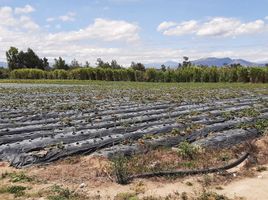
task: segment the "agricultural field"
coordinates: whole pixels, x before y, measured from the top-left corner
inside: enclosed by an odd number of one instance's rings
[[[246,153],[250,153],[240,146],[250,141],[263,137],[266,133],[268,125],[268,84],[218,83],[150,83],[112,82],[85,81],[29,80],[2,80],[0,84],[0,161],[6,162],[12,167],[29,169],[33,167],[52,166],[67,159],[74,159],[81,156],[88,155],[112,159],[123,155],[122,160],[114,162],[120,167],[125,157],[133,156],[132,166],[130,174],[135,178],[140,178],[134,175],[160,170],[182,170],[205,168],[226,165],[226,159],[218,160],[214,159],[224,152],[229,161],[236,159],[245,158]],[[168,159],[169,155],[181,161],[182,165]],[[164,166],[160,163],[154,164],[160,160],[169,162]],[[195,156],[200,162],[190,162]],[[228,151],[236,146],[235,151]],[[108,179],[113,179],[112,175]],[[154,169],[149,168],[153,165]]]

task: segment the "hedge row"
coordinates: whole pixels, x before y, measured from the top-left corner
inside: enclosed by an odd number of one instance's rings
[[[8,78],[17,79],[66,79],[89,80],[123,81],[137,81],[160,82],[243,82],[264,83],[268,83],[268,67],[223,67],[219,68],[215,67],[197,67],[193,66],[190,67],[164,71],[157,70],[152,68],[148,68],[145,72],[131,69],[114,69],[90,68],[79,68],[67,71],[65,70],[61,70],[45,71],[37,69],[19,69],[11,71]]]

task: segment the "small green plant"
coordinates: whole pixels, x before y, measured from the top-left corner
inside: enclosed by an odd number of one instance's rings
[[[55,194],[48,196],[48,200],[67,200],[72,199],[72,192],[67,188],[62,188],[62,187],[58,185],[54,185],[51,187],[51,191]]]
[[[115,174],[117,183],[122,184],[127,184],[129,180],[128,179],[128,167],[127,169],[128,162],[127,158],[122,155],[121,155],[114,157],[112,160],[112,167],[114,174]]]
[[[115,196],[114,200],[139,200],[139,199],[135,193],[131,193],[128,192],[124,193],[120,193]]]
[[[257,129],[259,133],[263,135],[267,133],[268,131],[268,119],[259,119],[257,120],[253,123],[240,123],[242,124],[238,125],[238,128],[247,129],[252,128]]]
[[[268,119],[259,119],[261,120],[257,120],[257,122],[255,124],[255,128],[262,134],[263,134],[267,133],[268,129]]]
[[[203,191],[203,192],[198,198],[197,196],[197,200],[229,200],[229,198],[223,195],[220,195],[216,193],[212,192]]]
[[[181,143],[180,144],[178,150],[179,155],[180,155],[185,159],[190,159],[192,160],[197,156],[201,149],[198,146],[194,145],[191,144],[186,141],[185,141]]]
[[[7,174],[8,177],[10,177],[10,181],[13,182],[29,182],[33,181],[33,178],[32,178],[28,176],[23,172],[18,173],[14,172],[12,173]]]
[[[25,191],[27,188],[23,186],[19,186],[15,185],[14,186],[2,187],[0,189],[0,193],[7,193],[14,194],[15,197],[19,197],[25,195]]]
[[[230,159],[230,155],[226,153],[221,153],[219,156],[218,160],[221,161],[229,161]]]
[[[241,117],[256,117],[260,115],[260,112],[254,108],[247,108],[249,109],[244,109],[237,113],[238,116]]]

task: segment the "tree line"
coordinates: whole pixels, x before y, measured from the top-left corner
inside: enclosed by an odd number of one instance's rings
[[[26,52],[22,51],[19,51],[19,49],[15,47],[10,47],[10,48],[7,52],[6,50],[6,55],[8,66],[9,69],[12,70],[26,68],[34,69],[49,70],[61,69],[68,70],[84,67],[90,67],[90,64],[87,60],[84,65],[80,63],[75,59],[72,60],[70,64],[67,64],[65,60],[61,57],[57,58],[54,59],[54,63],[51,67],[50,65],[47,58],[46,57],[42,58],[39,58],[37,54],[30,48],[28,48]],[[120,69],[124,68],[122,66],[118,64],[116,60],[112,60],[111,63],[107,62],[105,62],[100,58],[98,58],[96,62],[96,66],[100,68],[107,69]],[[138,70],[145,71],[145,67],[143,64],[139,63],[132,62],[130,67],[134,69],[134,70]]]
[[[123,81],[136,81],[159,82],[241,82],[264,83],[268,83],[268,67],[244,67],[238,64],[236,64],[229,66],[218,67],[196,66],[192,65],[188,57],[184,57],[184,61],[176,69],[172,69],[163,65],[162,65],[160,69],[151,68],[147,68],[141,63],[132,62],[130,68],[125,68],[119,65],[115,59],[111,63],[105,62],[102,59],[98,58],[96,63],[97,67],[90,67],[90,63],[86,62],[84,66],[74,59],[69,65],[60,57],[55,60],[53,67],[50,67],[47,59],[38,57],[33,50],[29,49],[25,52],[21,51],[14,47],[12,47],[6,52],[9,70],[0,68],[0,78],[27,79],[66,79],[89,80]]]

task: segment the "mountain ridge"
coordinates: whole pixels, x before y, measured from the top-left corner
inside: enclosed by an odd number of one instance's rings
[[[255,66],[265,66],[265,64],[263,63],[258,63],[249,61],[242,59],[232,59],[228,57],[221,58],[213,57],[206,57],[208,58],[203,58],[191,61],[191,63],[195,64],[195,65],[214,66],[221,67],[225,65],[238,64],[240,64],[244,66],[250,66],[248,67]],[[163,63],[151,63],[145,64],[146,67],[153,67],[160,68],[162,64],[164,64],[167,68],[168,66],[172,68],[173,68],[178,66],[178,62],[172,61],[167,61]]]

